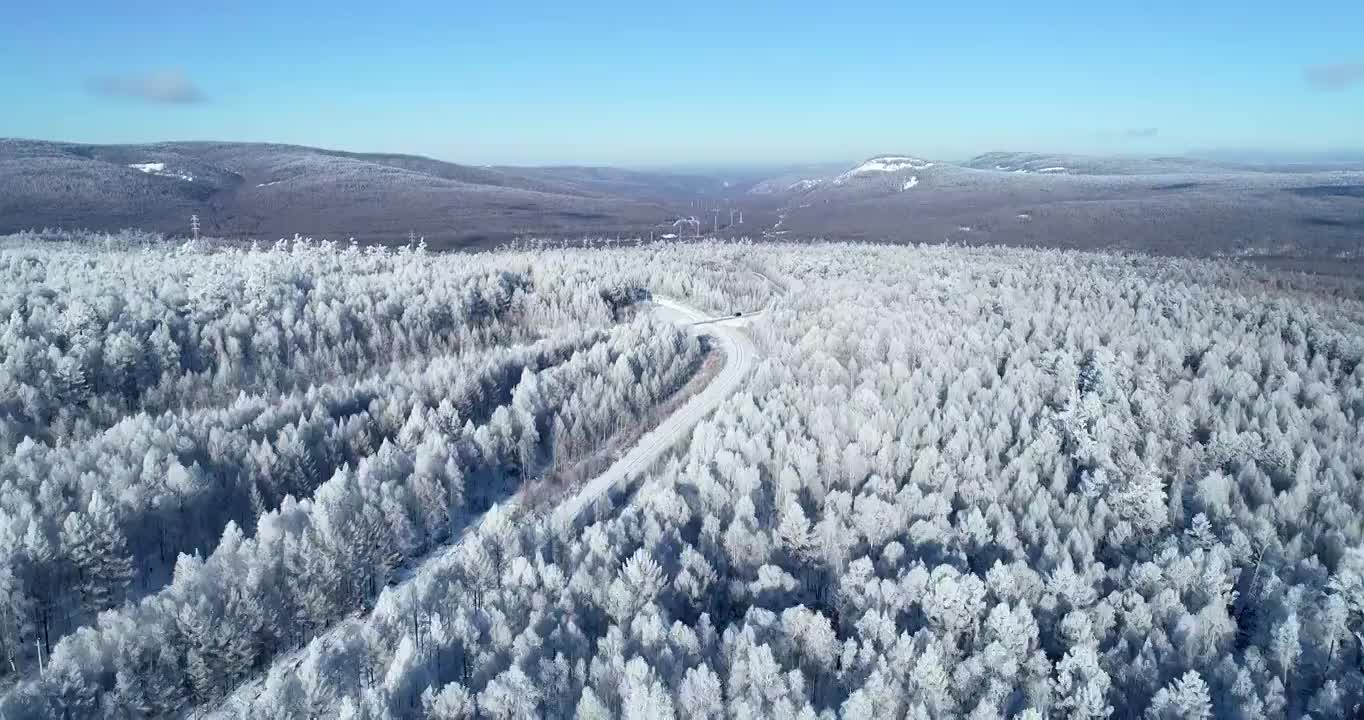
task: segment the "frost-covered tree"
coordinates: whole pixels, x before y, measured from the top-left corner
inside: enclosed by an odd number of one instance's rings
[[[1364,634],[1364,557],[1360,524],[1363,307],[1294,278],[1222,263],[992,248],[722,245],[565,248],[529,243],[512,250],[454,259],[307,245],[169,259],[156,294],[127,259],[114,259],[136,289],[40,305],[31,247],[7,256],[1,370],[21,382],[0,417],[12,457],[0,465],[0,568],[0,626],[22,680],[0,702],[0,715],[31,717],[209,704],[257,670],[266,675],[254,713],[596,717],[1353,717],[1364,702],[1359,635]],[[637,312],[632,287],[714,308],[763,305],[771,289],[752,269],[787,287],[747,329],[763,356],[743,385],[622,498],[602,502],[584,528],[552,527],[543,511],[596,471],[703,363],[700,345]],[[95,491],[125,538],[137,602],[95,619],[72,608],[81,586],[69,548],[93,547]],[[154,359],[108,366],[103,354],[124,332]],[[47,635],[54,673],[38,679],[32,642]],[[128,682],[133,671],[157,679],[144,693]],[[60,287],[75,287],[76,270],[53,269]]]

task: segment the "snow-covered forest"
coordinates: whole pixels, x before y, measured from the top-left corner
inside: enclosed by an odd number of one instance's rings
[[[526,243],[494,253],[444,254],[295,241],[268,248],[169,245],[141,237],[43,233],[0,239],[0,718],[131,717],[546,718],[1199,718],[1356,717],[1364,702],[1364,305],[1295,277],[1224,263],[992,248],[613,243]],[[566,529],[546,512],[580,480],[565,470],[619,450],[705,379],[720,350],[651,310],[651,294],[724,316],[765,308],[741,320],[761,356],[743,385],[683,439],[626,495],[595,506],[592,521]]]

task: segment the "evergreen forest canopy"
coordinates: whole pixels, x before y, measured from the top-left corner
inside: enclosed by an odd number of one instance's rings
[[[719,243],[525,243],[488,254],[431,254],[418,247],[389,251],[298,240],[268,248],[166,244],[148,236],[24,233],[0,241],[0,718],[214,715],[222,717],[645,718],[1195,718],[1354,717],[1364,705],[1364,304],[1292,277],[1219,262],[996,248]],[[702,336],[661,319],[643,300],[652,294],[719,314],[766,306],[746,327],[762,357],[746,382],[624,495],[595,503],[586,521],[566,528],[547,514],[580,480],[705,379],[719,352]]]

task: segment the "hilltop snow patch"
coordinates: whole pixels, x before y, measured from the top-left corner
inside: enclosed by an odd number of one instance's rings
[[[898,172],[904,170],[922,170],[933,166],[933,163],[921,159],[905,156],[881,156],[868,160],[839,176],[833,181],[835,185],[841,184],[853,178],[866,175]]]
[[[193,181],[194,179],[192,175],[166,171],[165,163],[161,162],[148,162],[131,164],[127,167],[152,175],[179,179],[187,181]]]

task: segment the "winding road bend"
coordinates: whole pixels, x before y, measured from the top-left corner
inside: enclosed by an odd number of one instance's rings
[[[654,311],[664,318],[690,327],[693,332],[711,337],[723,352],[725,364],[708,385],[641,438],[627,453],[558,506],[549,519],[563,530],[570,530],[588,507],[610,492],[627,487],[689,433],[693,427],[741,387],[756,362],[757,350],[744,329],[750,322],[765,315],[772,305],[737,316],[710,316],[695,308],[670,298],[656,297],[651,303]],[[399,582],[386,591],[408,593],[413,579],[427,572],[434,572],[456,561],[458,548],[465,539],[472,536],[491,512],[505,512],[505,507],[519,502],[514,497],[500,509],[491,510],[453,541],[432,551],[399,575]],[[210,707],[188,710],[182,717],[235,718],[263,691],[265,673],[240,684],[233,692]],[[306,647],[273,658],[272,667],[299,666]],[[335,641],[342,626],[354,619],[346,619],[339,622],[313,640],[324,642]]]
[[[668,298],[655,298],[654,304],[659,314],[676,322],[688,324],[694,332],[712,337],[724,355],[724,366],[708,385],[653,429],[647,433],[623,456],[602,473],[586,483],[578,492],[557,507],[551,518],[558,528],[569,530],[588,507],[612,491],[625,488],[689,433],[693,427],[739,388],[755,364],[756,348],[740,326],[766,312],[766,308],[738,317],[710,317],[692,307]]]

